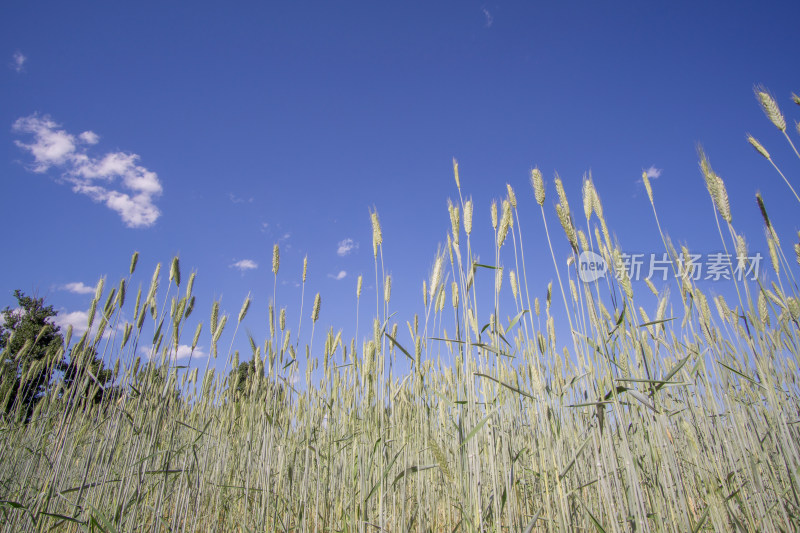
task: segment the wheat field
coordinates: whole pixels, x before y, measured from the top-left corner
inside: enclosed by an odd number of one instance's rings
[[[265,338],[249,338],[250,354],[219,343],[223,331],[236,330],[250,309],[249,297],[236,315],[228,315],[213,301],[208,321],[191,327],[200,312],[192,295],[194,275],[182,281],[178,258],[153,273],[148,290],[127,294],[137,277],[135,253],[128,276],[115,285],[100,279],[92,305],[93,332],[77,340],[77,359],[97,352],[113,370],[116,394],[99,403],[82,401],[82,394],[101,387],[89,364],[79,362],[78,386],[67,387],[50,368],[55,384],[26,421],[21,406],[0,420],[0,530],[5,531],[394,531],[604,531],[608,532],[791,531],[800,529],[800,392],[798,381],[800,298],[797,282],[800,243],[779,239],[760,194],[752,204],[762,212],[769,254],[760,277],[724,281],[732,298],[705,293],[691,275],[673,276],[664,288],[634,282],[622,264],[622,250],[605,221],[600,195],[589,176],[584,180],[581,209],[571,208],[558,175],[549,189],[539,169],[531,171],[531,188],[523,192],[507,187],[504,200],[490,208],[494,242],[473,242],[472,220],[486,220],[486,213],[474,214],[454,161],[455,200],[448,205],[451,228],[422,285],[419,312],[403,318],[390,313],[392,282],[383,262],[383,237],[378,212],[371,212],[376,295],[374,310],[359,277],[353,297],[361,315],[371,317],[372,329],[348,339],[318,321],[324,295],[269,307]],[[724,183],[700,149],[698,178],[706,180],[722,247],[735,258],[731,268],[748,266],[748,241],[738,233]],[[657,218],[659,199],[645,173],[643,180],[659,231],[655,238],[675,274],[691,272],[690,250],[675,247]],[[177,346],[188,338],[211,345],[205,369],[189,369],[176,358]],[[567,265],[550,250],[525,249],[525,235],[541,231],[549,241],[566,238],[574,256]],[[615,274],[590,282],[579,277],[580,253],[594,251]],[[765,88],[755,92],[768,118],[794,147],[781,110]],[[552,258],[551,284],[540,294],[530,290],[534,252],[537,272]],[[792,184],[755,137],[747,140],[795,194]],[[517,207],[542,212],[540,227],[521,227]],[[295,332],[287,322],[286,305],[299,306],[301,321]],[[275,283],[282,274],[277,244],[271,265]],[[230,371],[251,360],[245,379]],[[636,302],[656,296],[657,306],[649,310]],[[311,339],[301,346],[301,330]]]

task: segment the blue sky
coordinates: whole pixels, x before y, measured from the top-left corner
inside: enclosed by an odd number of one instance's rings
[[[539,166],[549,186],[546,206],[558,254],[568,254],[554,211],[553,172],[560,173],[574,207],[580,205],[581,176],[591,170],[612,230],[631,252],[663,251],[640,177],[650,167],[662,225],[675,240],[703,253],[721,250],[712,210],[697,164],[696,143],[702,143],[717,173],[726,181],[736,228],[749,237],[752,250],[766,250],[754,193],[760,189],[781,237],[796,242],[798,204],[779,177],[745,141],[746,132],[761,140],[797,187],[798,161],[756,103],[752,87],[762,83],[775,95],[793,130],[800,112],[789,97],[800,90],[798,3],[630,2],[261,2],[257,3],[11,2],[0,8],[0,210],[4,215],[4,260],[0,269],[0,306],[11,305],[14,288],[42,296],[78,325],[92,296],[79,290],[106,275],[110,284],[126,275],[131,252],[140,251],[138,278],[146,290],[153,267],[179,253],[184,277],[196,269],[197,318],[205,320],[215,297],[234,318],[248,292],[255,298],[246,325],[258,340],[267,336],[266,308],[272,292],[271,254],[275,242],[282,249],[277,302],[297,317],[303,256],[310,257],[305,314],[315,293],[322,293],[321,329],[331,325],[353,335],[356,277],[365,274],[365,310],[375,298],[369,208],[378,209],[384,234],[384,259],[393,279],[392,307],[403,323],[421,309],[421,284],[448,229],[447,198],[457,198],[450,160],[459,160],[463,190],[475,200],[475,239],[484,239],[482,256],[491,255],[489,204],[504,197],[507,182],[517,190],[532,291],[541,296],[554,274],[529,180],[530,169]]]

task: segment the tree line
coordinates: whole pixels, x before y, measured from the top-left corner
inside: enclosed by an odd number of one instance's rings
[[[17,289],[13,294],[17,304],[0,312],[0,418],[28,421],[42,399],[51,392],[59,400],[78,404],[83,407],[94,406],[119,398],[123,391],[120,385],[115,384],[119,367],[108,368],[94,347],[84,337],[67,349],[63,332],[55,322],[58,313],[52,305],[45,305],[44,299],[26,295]],[[232,399],[239,401],[249,396],[248,384],[256,372],[254,362],[247,361],[232,369],[228,378]],[[149,381],[156,369],[154,361],[135,369],[136,382]],[[283,388],[274,392],[281,402],[286,399]],[[175,395],[179,398],[181,393],[176,390]]]

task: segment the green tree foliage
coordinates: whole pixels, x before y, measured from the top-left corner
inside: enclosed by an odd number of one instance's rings
[[[68,401],[83,404],[97,404],[116,395],[117,391],[112,387],[113,371],[105,367],[95,348],[82,339],[71,349],[69,358],[64,356],[64,341],[60,329],[53,321],[57,314],[53,307],[44,305],[44,298],[30,298],[18,290],[13,294],[18,303],[14,308],[6,307],[2,312],[0,327],[0,412],[7,415],[16,411],[21,418],[28,419],[36,405],[49,390],[60,383],[59,397]]]
[[[64,394],[71,401],[76,401],[82,404],[98,404],[105,400],[112,399],[120,393],[112,386],[114,375],[113,370],[106,368],[96,349],[92,346],[84,346],[83,342],[79,342],[71,349],[68,363],[62,363],[60,369],[64,371],[62,379]]]
[[[135,363],[134,372],[136,377],[135,382],[135,390],[136,396],[142,395],[146,397],[158,397],[162,399],[169,399],[173,405],[180,405],[183,400],[180,388],[175,377],[175,373],[171,371],[170,366],[158,364],[155,360],[150,360],[140,366]]]
[[[259,376],[255,359],[240,363],[236,368],[232,369],[228,377],[228,384],[232,391],[231,397],[236,401],[247,399],[253,399],[253,393],[260,396],[268,403],[275,405],[281,405],[285,403],[286,397],[284,387],[266,378],[263,373]],[[258,383],[253,382],[258,379]]]
[[[63,339],[59,328],[52,320],[57,314],[53,307],[44,305],[44,299],[27,296],[17,289],[14,293],[17,304],[15,308],[6,307],[2,312],[2,324],[0,324],[0,413],[8,414],[16,410],[19,415],[29,418],[36,404],[45,393],[52,377],[52,371],[61,367],[63,360]]]
[[[250,376],[255,376],[256,371],[254,361],[250,359],[250,361],[241,362],[238,367],[231,370],[228,381],[229,385],[233,390],[234,396],[237,400],[249,396],[249,392],[248,388]]]

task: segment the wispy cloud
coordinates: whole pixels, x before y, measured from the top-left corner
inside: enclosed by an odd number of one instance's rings
[[[15,51],[12,57],[13,61],[12,66],[18,73],[24,71],[24,65],[27,61],[27,57],[19,51]]]
[[[648,178],[651,179],[657,179],[661,176],[662,172],[662,169],[659,169],[654,166],[651,166],[647,169],[643,171],[646,172]]]
[[[243,272],[250,270],[257,269],[258,265],[255,261],[248,259],[244,259],[230,265],[230,268],[234,268],[238,269]]]
[[[268,222],[262,221],[260,224],[260,231],[265,234],[278,243],[285,243],[290,240],[292,236],[291,231],[284,228],[280,222]],[[291,248],[291,245],[287,243],[287,248]]]
[[[73,283],[68,283],[60,287],[61,289],[77,294],[90,294],[95,292],[95,287],[88,286],[81,282],[71,282]]]
[[[228,193],[228,196],[231,202],[235,204],[244,203],[251,203],[255,202],[253,197],[243,198],[245,197],[240,197],[232,193]]]
[[[338,281],[343,279],[347,276],[347,272],[343,270],[342,270],[337,274],[328,274],[328,277]]]
[[[337,254],[341,257],[347,256],[349,254],[354,250],[357,250],[360,244],[351,238],[346,238],[338,243]]]
[[[88,130],[76,136],[67,132],[48,117],[33,115],[16,120],[13,126],[14,132],[33,135],[33,142],[28,144],[15,140],[17,146],[30,152],[35,159],[31,169],[37,173],[44,173],[54,166],[63,170],[62,179],[71,185],[74,192],[86,195],[96,202],[102,203],[119,214],[126,226],[134,228],[152,226],[160,216],[160,210],[154,205],[154,199],[162,193],[162,187],[157,174],[137,164],[139,155],[122,152],[110,152],[100,157],[94,157],[87,154],[87,147],[99,142],[99,135]]]
[[[486,20],[486,27],[488,28],[492,26],[494,20],[492,14],[485,8],[482,9],[482,10]]]

